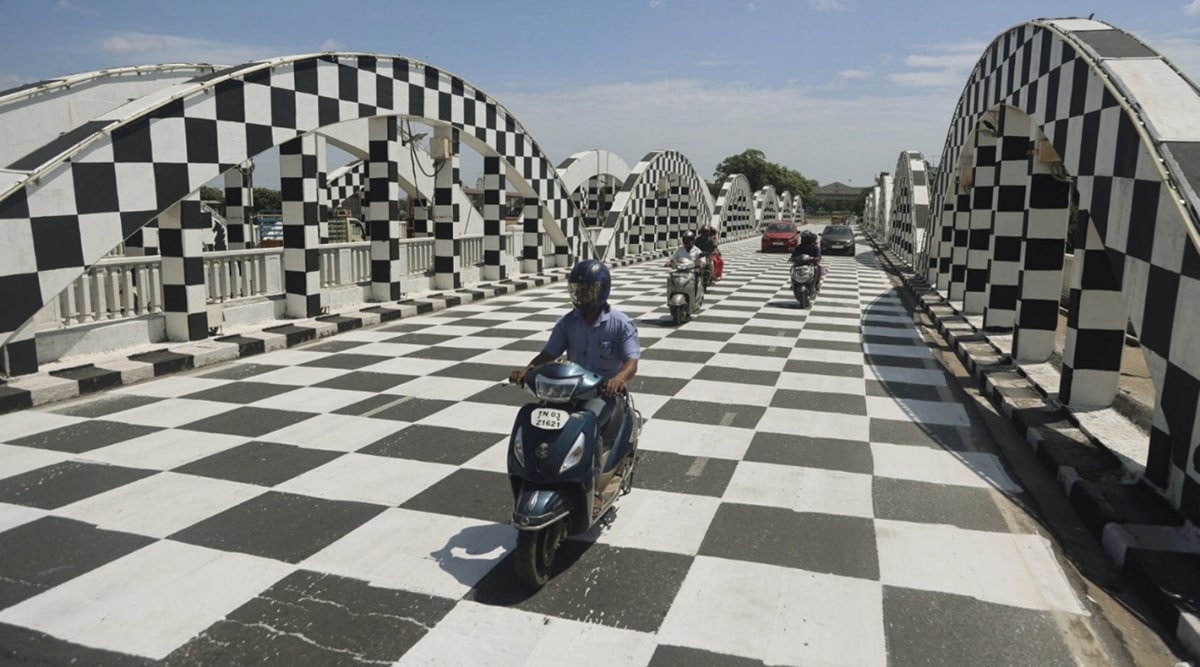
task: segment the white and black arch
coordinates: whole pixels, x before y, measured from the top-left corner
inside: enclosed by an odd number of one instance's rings
[[[1200,439],[1200,343],[1194,314],[1200,301],[1200,197],[1196,194],[1200,175],[1200,91],[1171,64],[1131,35],[1102,22],[1083,19],[1038,20],[1013,28],[995,40],[975,67],[955,111],[931,197],[934,224],[925,249],[915,261],[931,282],[967,314],[983,314],[984,326],[1013,328],[1013,355],[1020,361],[1045,361],[1053,352],[1068,215],[1074,188],[1079,212],[1060,400],[1075,405],[1109,405],[1116,393],[1126,323],[1136,330],[1158,393],[1145,475],[1192,521],[1200,520],[1200,474],[1196,450]]]
[[[386,118],[407,117],[445,128],[486,157],[498,157],[509,180],[532,204],[526,208],[527,230],[539,238],[543,230],[576,255],[583,255],[584,242],[578,215],[552,164],[515,118],[499,103],[458,77],[417,61],[383,55],[326,53],[282,58],[216,71],[164,89],[101,116],[3,166],[18,177],[0,193],[0,298],[6,306],[0,316],[0,342],[7,342],[41,306],[126,237],[163,214],[201,186],[263,151],[279,145],[284,199],[301,202],[303,213],[295,234],[285,234],[286,289],[300,304],[304,315],[317,313],[316,245],[309,242],[307,229],[319,222],[317,168],[303,139],[319,128],[355,119],[377,119],[376,136],[389,137]],[[184,298],[188,330],[203,331],[203,308]],[[540,266],[540,244],[528,242],[521,252],[526,265]],[[180,278],[180,299],[196,279],[194,261]]]
[[[681,153],[671,150],[660,150],[649,153],[631,169],[622,189],[617,194],[600,230],[596,247],[597,257],[601,259],[626,257],[666,249],[677,239],[682,230],[695,229],[712,218],[713,204],[705,183],[689,160]]]
[[[754,195],[748,179],[743,174],[732,174],[726,178],[719,192],[713,214],[713,226],[721,233],[722,237],[739,237],[758,230],[754,205]]]

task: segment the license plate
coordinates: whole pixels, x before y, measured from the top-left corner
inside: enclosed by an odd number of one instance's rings
[[[533,410],[531,417],[532,425],[540,429],[547,430],[560,430],[565,426],[569,417],[569,413],[563,410],[548,408],[538,408]]]
[[[775,241],[774,240],[773,245],[777,246],[781,246],[784,245],[784,242],[780,241]]]

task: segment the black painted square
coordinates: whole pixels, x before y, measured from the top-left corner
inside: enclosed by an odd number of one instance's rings
[[[114,421],[91,420],[6,441],[10,444],[75,453],[81,453],[145,435],[161,430],[155,427],[128,424]]]
[[[401,508],[472,518],[505,524],[511,520],[513,505],[511,486],[505,474],[478,470],[460,469],[402,504]]]
[[[220,433],[250,437],[257,437],[292,425],[312,417],[312,414],[254,407],[241,407],[226,413],[203,419],[184,425],[178,428],[213,433]]]
[[[671,399],[655,413],[654,418],[699,424],[718,425],[751,429],[756,426],[766,410],[765,406],[752,406],[733,403],[724,404],[678,399]]]
[[[55,509],[158,473],[157,471],[91,463],[80,461],[66,461],[33,470],[0,480],[0,502],[46,509]]]
[[[776,392],[771,402],[771,407],[850,415],[867,416],[865,397],[856,395],[837,393],[779,389]]]
[[[871,519],[848,516],[796,512],[788,509],[726,503],[719,507],[699,551],[702,555],[756,562],[876,581],[880,577],[874,527]]]
[[[186,464],[174,470],[177,472],[271,487],[316,468],[342,455],[341,452],[311,449],[276,443],[252,441]]]
[[[873,458],[869,443],[827,438],[820,438],[797,435],[759,432],[755,434],[743,460],[775,464],[815,468],[865,474],[873,474]]]
[[[459,465],[475,457],[505,437],[501,435],[419,424],[415,424],[396,432],[361,449],[358,453],[455,465]]]
[[[298,563],[348,534],[384,510],[382,506],[356,502],[330,500],[300,495],[269,491],[172,535],[170,539],[220,550],[242,552],[292,563]]]
[[[192,393],[185,396],[185,398],[239,404],[248,404],[276,396],[296,389],[297,387],[252,381],[242,381],[229,383]]]
[[[998,532],[1005,532],[1009,530],[988,489],[930,483],[881,477],[873,479],[872,489],[875,518],[919,523],[952,525],[962,529]]]
[[[641,448],[639,452],[634,481],[635,493],[637,488],[644,488],[675,493],[720,497],[725,491],[737,465],[735,460],[684,455]]]

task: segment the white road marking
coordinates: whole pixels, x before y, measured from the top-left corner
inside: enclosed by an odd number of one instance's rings
[[[412,396],[403,396],[396,400],[370,410],[361,414],[362,417],[370,417],[392,407],[399,405],[412,399]]]

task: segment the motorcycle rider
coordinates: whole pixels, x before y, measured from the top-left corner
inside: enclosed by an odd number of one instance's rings
[[[696,246],[696,236],[695,232],[689,230],[684,232],[681,236],[681,245],[670,258],[666,265],[671,266],[677,261],[684,259],[691,259],[694,261],[701,257],[702,253],[701,249]]]
[[[616,409],[623,408],[626,383],[636,375],[641,347],[636,325],[628,315],[611,307],[607,302],[611,292],[611,274],[607,266],[597,260],[585,260],[577,263],[569,274],[568,287],[573,308],[557,320],[546,344],[526,368],[513,370],[510,375],[510,383],[521,383],[529,370],[558,358],[565,352],[568,360],[604,377],[603,396],[587,402],[584,407],[597,416],[597,430],[604,435],[605,449],[611,446],[615,433],[609,433],[608,425],[618,427],[621,419],[613,419]]]
[[[790,261],[794,263],[801,255],[807,255],[813,258],[818,270],[818,280],[823,280],[825,269],[821,261],[821,249],[815,233],[810,230],[806,229],[800,233],[800,240],[796,247],[791,254]]]

